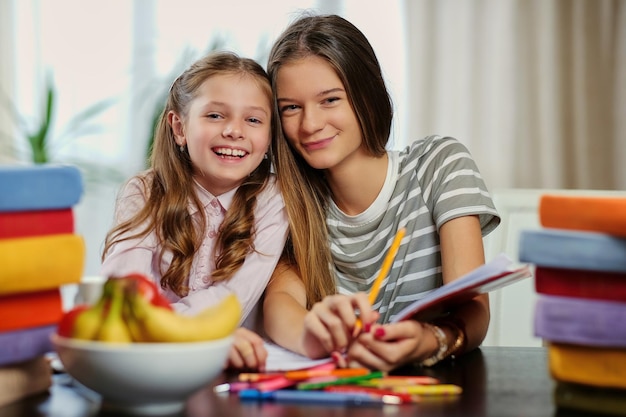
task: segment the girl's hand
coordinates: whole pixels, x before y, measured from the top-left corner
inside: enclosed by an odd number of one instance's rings
[[[402,322],[372,326],[371,331],[362,333],[351,345],[344,359],[335,356],[339,361],[337,365],[342,367],[351,366],[359,366],[384,371],[389,371],[408,363],[430,357],[438,349],[438,342],[433,333],[419,322],[412,320],[407,320]]]
[[[267,357],[267,352],[264,345],[263,339],[258,335],[252,331],[241,327],[234,332],[234,342],[230,350],[227,367],[239,370],[244,369],[257,370],[262,373],[265,368]]]
[[[301,345],[307,356],[315,358],[325,356],[334,351],[343,352],[347,351],[348,347],[357,335],[355,331],[357,320],[357,311],[365,331],[378,319],[378,313],[372,310],[366,293],[361,292],[349,296],[345,295],[330,295],[314,305],[304,318],[304,330]]]

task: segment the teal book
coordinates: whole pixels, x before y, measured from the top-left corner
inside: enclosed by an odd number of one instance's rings
[[[0,212],[11,212],[58,209],[63,209],[75,206],[79,201],[83,192],[83,184],[81,172],[77,167],[71,165],[53,164],[42,164],[38,165],[0,165]]]
[[[530,263],[540,267],[575,269],[591,271],[626,272],[626,238],[600,233],[545,228],[537,230],[525,230],[521,232],[519,243],[519,260],[526,263]]]

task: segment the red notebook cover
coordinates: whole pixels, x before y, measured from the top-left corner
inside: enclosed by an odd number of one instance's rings
[[[71,208],[66,209],[27,211],[5,212],[0,212],[0,238],[27,237],[40,235],[74,233],[74,223],[73,212]]]
[[[58,323],[63,312],[62,307],[62,299],[59,289],[54,289],[27,293],[19,293],[11,295],[0,296],[0,332],[23,329],[54,324]]]
[[[536,292],[542,294],[612,301],[626,301],[626,273],[570,269],[552,268],[536,266],[535,271],[535,284]]]
[[[543,227],[604,233],[612,235],[626,237],[626,197],[554,195],[546,194],[541,196],[539,204],[539,220]]]

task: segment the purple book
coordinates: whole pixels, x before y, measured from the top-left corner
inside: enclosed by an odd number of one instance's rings
[[[537,300],[535,306],[534,329],[535,335],[549,341],[587,346],[606,347],[626,347],[626,302],[620,302],[556,296],[540,295]]]
[[[0,366],[21,362],[47,353],[53,351],[53,348],[50,337],[57,330],[57,324],[45,326],[11,331],[0,332]]]

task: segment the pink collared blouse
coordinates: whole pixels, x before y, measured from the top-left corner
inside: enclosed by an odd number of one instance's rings
[[[283,200],[273,175],[263,192],[258,195],[255,213],[256,224],[254,246],[256,250],[248,254],[242,267],[228,280],[214,283],[211,278],[215,266],[213,251],[218,231],[226,213],[232,202],[236,189],[216,197],[196,183],[195,189],[204,208],[207,221],[205,233],[202,243],[192,263],[192,268],[188,278],[189,294],[182,299],[168,289],[162,291],[171,302],[175,310],[184,314],[193,315],[208,307],[216,304],[229,293],[234,292],[238,297],[243,309],[241,324],[253,309],[262,295],[280,256],[288,234],[288,222]],[[144,238],[127,240],[115,244],[106,255],[100,271],[103,276],[122,276],[133,272],[140,273],[152,278],[160,288],[161,270],[166,271],[172,259],[171,253],[165,253],[162,260],[159,256],[160,249],[157,245],[156,234],[152,232]],[[146,200],[146,193],[140,180],[133,177],[121,191],[116,203],[115,216],[116,224],[128,219],[144,205]],[[199,215],[195,207],[190,204],[190,215],[198,221]]]

